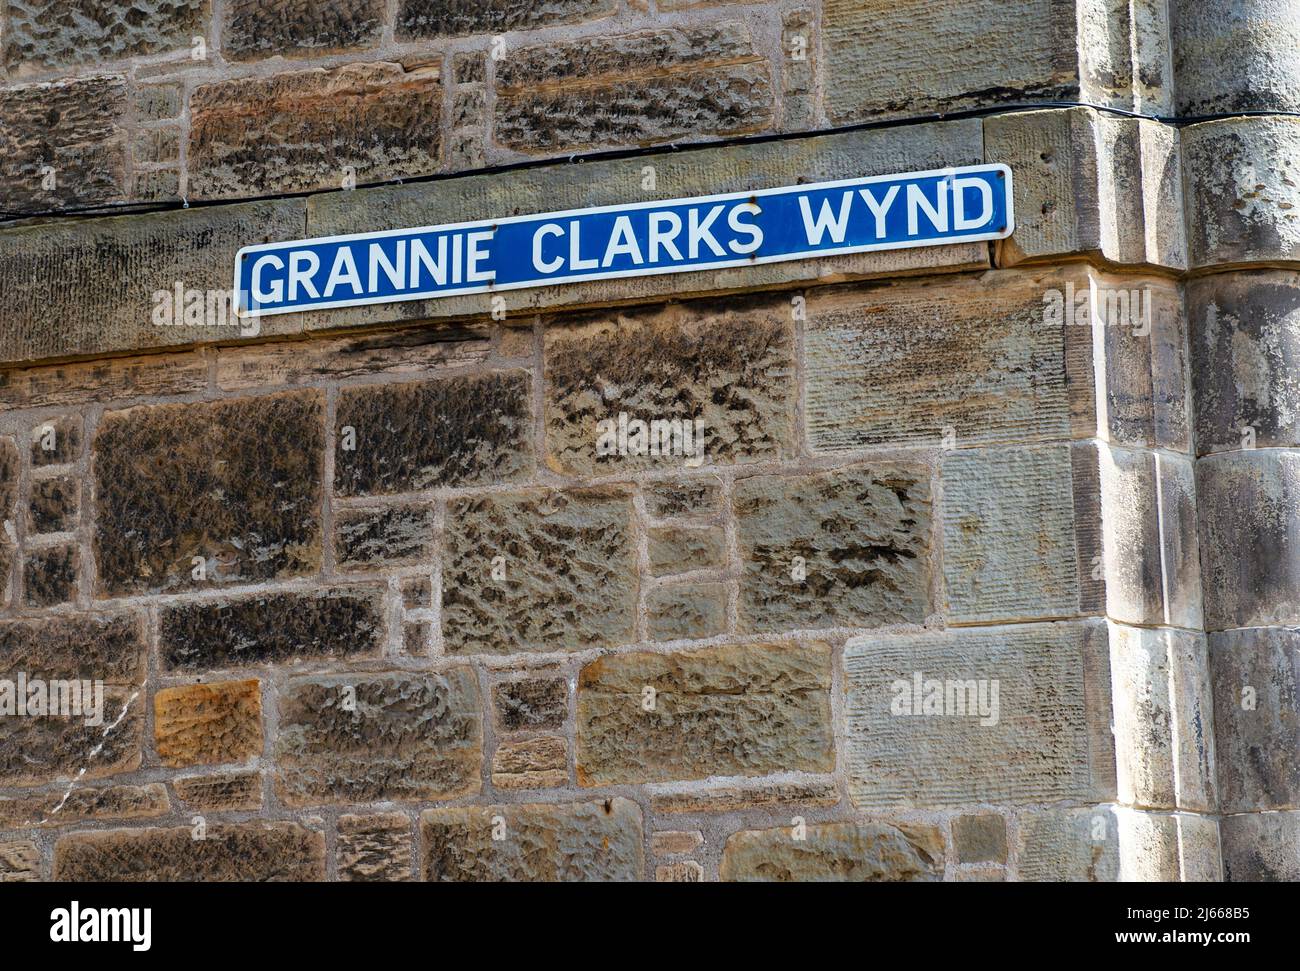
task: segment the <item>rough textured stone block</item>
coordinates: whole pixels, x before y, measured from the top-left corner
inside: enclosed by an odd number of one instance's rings
[[[708,638],[726,632],[728,587],[719,583],[684,583],[654,587],[646,596],[647,630],[650,637],[658,641]]]
[[[845,647],[845,760],[850,798],[861,808],[925,808],[983,803],[1002,805],[1111,798],[1115,787],[1113,743],[1110,739],[1110,690],[1105,625],[1095,621],[852,638]]]
[[[817,808],[833,806],[839,802],[839,793],[833,783],[812,781],[804,782],[759,783],[748,785],[725,785],[706,789],[681,792],[656,792],[652,797],[652,810],[656,813],[723,813],[753,809],[772,809]]]
[[[480,34],[498,34],[609,16],[618,9],[614,0],[480,0],[472,4],[459,3],[454,0],[400,0],[395,27],[399,36],[405,38],[423,38]]]
[[[697,861],[685,861],[655,866],[655,882],[692,882],[699,883],[704,881],[704,872],[702,867]]]
[[[831,674],[830,649],[821,643],[732,646],[673,654],[635,653],[609,656],[585,665],[579,674],[577,712],[577,768],[579,784],[587,786],[703,778],[715,775],[760,775],[785,771],[829,772],[834,765],[829,693]]]
[[[1048,445],[1039,447],[950,451],[942,459],[944,560],[944,574],[950,618],[962,622],[1060,617],[1080,612],[1079,553],[1076,539],[1071,450],[1068,445]]]
[[[1007,863],[1007,821],[994,813],[982,813],[977,815],[955,817],[952,822],[952,845],[957,854],[957,863]]]
[[[0,841],[0,883],[15,882],[38,882],[41,878],[41,855],[39,847],[33,842],[26,840]]]
[[[662,830],[653,833],[651,839],[651,852],[657,856],[666,856],[680,855],[694,852],[704,845],[704,834],[698,830],[690,831],[682,831]]]
[[[204,840],[193,839],[190,827],[73,833],[60,839],[54,847],[54,880],[81,882],[193,881],[210,882],[296,882],[325,880],[325,835],[292,822],[251,822],[208,827]]]
[[[492,782],[495,787],[509,789],[540,789],[566,786],[569,778],[567,766],[568,760],[566,740],[559,736],[539,736],[502,742],[494,754],[492,766]]]
[[[394,62],[370,62],[332,68],[226,80],[198,87],[190,96],[191,125],[188,157],[192,197],[244,196],[340,187],[350,172],[360,184],[437,172],[442,166],[441,128],[443,93],[438,62],[408,71]]]
[[[661,519],[682,516],[699,516],[711,514],[716,510],[720,499],[720,490],[716,483],[705,481],[651,483],[645,486],[645,504],[647,512],[652,518]]]
[[[108,685],[142,685],[145,678],[145,644],[142,620],[130,614],[85,614],[20,620],[0,621],[0,671],[25,672],[29,678],[99,680]]]
[[[567,719],[568,703],[568,685],[563,679],[528,678],[523,680],[502,682],[492,686],[492,698],[498,726],[505,731],[559,729]]]
[[[28,511],[28,534],[64,532],[75,529],[80,510],[80,482],[73,477],[62,476],[54,478],[32,481]]]
[[[826,0],[823,13],[827,111],[836,122],[917,115],[1004,103],[1080,100],[1079,63],[1075,4],[1049,0],[1035,0],[989,5],[979,0],[953,0],[939,5],[919,0]],[[1035,29],[1026,37],[1025,24],[1032,23]]]
[[[222,35],[222,49],[225,56],[240,60],[282,54],[314,54],[365,47],[378,42],[385,17],[385,0],[343,0],[325,5],[302,6],[282,0],[234,0],[226,9]]]
[[[556,42],[509,51],[496,65],[495,137],[499,144],[517,151],[539,153],[600,146],[649,145],[704,132],[716,137],[760,131],[772,124],[774,95],[767,61],[755,50],[747,27],[739,22],[716,25],[658,30],[619,36],[595,36],[572,42]]]
[[[636,803],[621,797],[600,802],[557,805],[540,804],[434,809],[422,813],[420,821],[423,848],[422,871],[425,880],[464,882],[507,881],[511,882],[638,881],[645,877],[641,810]]]
[[[12,69],[22,66],[44,67],[90,63],[188,48],[192,37],[206,35],[211,0],[130,0],[124,3],[107,0],[10,0],[6,19],[5,60]]]
[[[1100,806],[1086,809],[1052,809],[1031,811],[1021,816],[1018,873],[1023,881],[1113,882],[1119,878],[1120,858],[1118,825],[1113,807]]]
[[[1300,150],[1300,119],[1287,117],[1247,117],[1212,121],[1188,126],[1182,130],[1191,265],[1199,267],[1220,264],[1293,260],[1300,254],[1300,183],[1290,162]]]
[[[335,424],[335,492],[344,496],[384,494],[424,490],[438,487],[486,484],[518,478],[532,469],[529,449],[531,438],[530,375],[522,370],[395,385],[370,385],[340,391]]]
[[[103,689],[103,725],[86,725],[88,715],[6,718],[0,721],[0,785],[27,787],[68,779],[94,779],[134,770],[140,766],[143,729],[143,704],[132,689],[107,685]],[[115,721],[119,722],[113,731],[106,734],[103,728]]]
[[[157,292],[173,292],[178,283],[186,289],[229,293],[235,253],[242,245],[304,236],[303,201],[283,200],[100,219],[67,221],[0,229],[0,313],[8,323],[0,340],[0,359],[9,362],[127,350],[133,351],[236,337],[242,330],[232,315],[223,322],[214,316],[202,326],[157,326],[153,323]],[[242,332],[281,333],[299,330],[302,321],[284,318],[259,318],[255,329],[245,322]]]
[[[94,543],[100,595],[169,591],[218,583],[253,582],[305,574],[319,570],[324,395],[314,390],[253,398],[136,408],[104,414],[94,441],[97,526]],[[195,557],[204,559],[197,578]]]
[[[126,84],[121,77],[102,77],[23,86],[0,91],[0,205],[7,210],[39,212],[62,207],[100,204],[124,198],[126,190],[126,139],[122,122],[126,111]]]
[[[443,553],[442,624],[449,653],[494,653],[573,650],[631,642],[634,636],[637,598],[636,562],[630,536],[632,497],[620,489],[608,488],[555,492],[506,493],[453,501],[448,508]]]
[[[159,635],[161,659],[171,670],[198,671],[377,653],[383,629],[382,592],[379,588],[338,588],[303,594],[287,593],[230,601],[190,603],[160,610]]]
[[[83,820],[126,819],[155,817],[167,814],[171,807],[165,786],[160,783],[150,783],[142,786],[118,785],[94,788],[79,786],[66,790],[61,788],[38,795],[0,799],[0,830],[64,825],[68,823]]]
[[[1221,453],[1198,461],[1196,475],[1206,630],[1296,623],[1300,617],[1300,451],[1262,450]]]
[[[163,764],[171,767],[242,762],[260,755],[263,749],[262,728],[261,684],[256,680],[189,685],[161,690],[154,695],[154,724],[155,744]]]
[[[1300,879],[1300,813],[1253,813],[1225,816],[1220,821],[1224,879],[1231,882],[1294,882]]]
[[[1217,807],[1215,775],[1216,753],[1214,718],[1204,636],[1190,631],[1141,629],[1115,625],[1111,629],[1111,656],[1118,797],[1122,803],[1146,807],[1181,808],[1213,813]]]
[[[83,442],[83,427],[80,415],[74,415],[42,420],[32,428],[29,454],[32,467],[36,468],[73,463],[81,457]]]
[[[945,442],[958,446],[1070,438],[1072,401],[1091,392],[1070,390],[1066,338],[1089,343],[1086,332],[1044,319],[1047,291],[1065,292],[1067,282],[1086,289],[1086,278],[1076,272],[994,272],[975,278],[898,283],[869,289],[846,289],[810,298],[803,350],[807,383],[806,418],[810,448],[827,452],[890,444],[933,448]]]
[[[646,454],[637,454],[633,432],[609,454],[601,454],[602,422],[635,421],[697,421],[704,438],[702,461],[711,465],[787,457],[793,450],[794,365],[791,309],[787,298],[741,297],[723,303],[572,318],[547,327],[545,334],[546,383],[545,410],[548,464],[557,472],[579,475],[676,468],[701,462],[698,438],[687,452],[685,438],[665,456],[660,435],[647,439]]]
[[[826,823],[806,826],[805,839],[796,839],[791,827],[763,830],[745,830],[729,836],[723,854],[718,877],[724,881],[802,882],[815,881],[855,882],[928,882],[942,879],[944,846],[942,834],[932,826],[896,826],[880,823]]]
[[[479,791],[479,763],[482,737],[481,708],[475,675],[467,666],[425,675],[369,674],[338,675],[293,681],[280,693],[280,732],[274,744],[277,792],[286,805],[449,799]]]
[[[649,530],[647,541],[647,552],[650,571],[656,576],[719,568],[725,565],[726,553],[725,533],[721,527],[691,528],[667,527]]]
[[[1292,271],[1264,270],[1250,273],[1220,274],[1190,280],[1187,284],[1191,360],[1195,376],[1194,389],[1197,451],[1202,454],[1247,447],[1300,446],[1300,387],[1293,377],[1300,366],[1300,278]]]
[[[1299,808],[1300,800],[1300,631],[1278,628],[1255,628],[1211,634],[1209,639],[1213,694],[1214,732],[1223,813],[1230,813]]]
[[[258,772],[246,773],[221,773],[209,776],[178,777],[172,784],[177,796],[189,809],[204,812],[216,812],[246,810],[260,810],[263,804],[262,791],[262,777]]]
[[[734,498],[739,554],[742,565],[738,622],[741,629],[752,632],[836,626],[876,626],[892,623],[920,623],[929,612],[931,498],[928,468],[914,464],[884,464],[804,475],[757,476],[737,481]]]
[[[39,407],[97,400],[105,401],[154,395],[186,394],[203,389],[208,383],[208,365],[197,353],[105,359],[96,361],[0,371],[0,403],[10,407]]]
[[[1170,5],[1178,113],[1186,117],[1243,111],[1293,111],[1300,107],[1300,59],[1294,55],[1300,48],[1300,25],[1290,0],[1179,0]]]
[[[76,598],[80,557],[77,547],[71,546],[59,546],[27,551],[24,556],[23,589],[23,601],[28,607],[41,608],[72,602]]]
[[[430,507],[411,506],[368,509],[339,510],[335,515],[335,560],[340,569],[384,569],[390,566],[423,563],[430,557],[434,536],[434,510]]]
[[[336,856],[339,879],[346,881],[376,882],[381,881],[406,881],[412,879],[413,849],[412,824],[410,818],[399,813],[357,816],[346,815],[339,818]]]

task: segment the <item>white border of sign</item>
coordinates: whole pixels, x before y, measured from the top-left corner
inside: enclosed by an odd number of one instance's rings
[[[632,277],[688,273],[867,252],[951,245],[1008,238],[1015,230],[1013,178],[1011,168],[1001,162],[770,188],[713,195],[583,208],[413,228],[300,239],[247,245],[236,253],[233,289],[237,316],[246,318],[422,300],[435,300],[447,297]],[[383,238],[433,232],[489,227],[544,218],[559,218],[615,211],[624,212],[686,204],[703,204],[746,199],[788,191],[814,191],[882,182],[989,171],[1002,171],[1006,182],[1007,224],[1001,232],[974,234],[918,243],[905,240],[847,247],[813,249],[801,252],[760,257],[753,256],[678,267],[658,267],[577,275],[538,281],[532,280],[500,285],[479,285],[441,291],[349,299],[303,306],[247,311],[239,303],[239,263],[252,254],[305,244],[321,244]]]

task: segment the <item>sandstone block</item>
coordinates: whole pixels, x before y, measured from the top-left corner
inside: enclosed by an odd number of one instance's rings
[[[528,678],[524,680],[501,682],[492,687],[492,698],[498,726],[505,731],[558,729],[565,723],[568,710],[568,685],[562,678]]]
[[[57,546],[26,551],[24,558],[23,587],[24,602],[28,607],[41,608],[72,602],[77,595],[80,554],[75,546]]]
[[[650,572],[656,576],[719,568],[725,565],[726,553],[725,534],[721,527],[691,528],[667,527],[651,529],[648,534],[647,547]]]
[[[1300,107],[1300,61],[1293,52],[1300,50],[1300,29],[1288,0],[1180,0],[1171,6],[1170,22],[1172,30],[1178,113],[1186,117],[1245,111],[1292,111]]]
[[[944,846],[941,832],[930,826],[894,826],[882,823],[827,823],[806,826],[805,839],[796,839],[793,828],[740,831],[727,839],[718,876],[723,881],[801,882],[816,881],[857,882],[928,882],[942,879]]]
[[[579,785],[590,786],[703,778],[715,775],[761,775],[786,771],[829,772],[835,765],[830,721],[830,649],[822,643],[799,644],[732,646],[671,654],[639,653],[612,655],[585,665],[579,675],[577,711],[577,768]]]
[[[129,3],[108,3],[98,0],[13,0],[8,6],[5,59],[10,68],[72,66],[188,48],[192,37],[206,35],[210,6],[209,0],[179,0],[173,3],[156,0],[133,0]]]
[[[33,534],[63,532],[75,529],[80,509],[80,483],[75,477],[61,476],[56,478],[37,480],[31,483],[28,511],[28,531]]]
[[[645,486],[645,504],[647,512],[652,518],[661,519],[682,516],[699,516],[708,515],[715,511],[720,500],[720,490],[715,483],[694,480],[690,481],[653,483]]]
[[[206,776],[190,776],[176,778],[172,783],[176,795],[189,809],[201,812],[217,812],[247,810],[261,810],[263,803],[261,774],[254,772],[229,772]]]
[[[398,813],[367,815],[347,815],[339,817],[336,855],[339,878],[346,881],[376,882],[381,881],[405,881],[411,879],[413,858],[412,824],[408,816]]]
[[[404,38],[424,38],[481,34],[498,34],[609,16],[618,9],[614,0],[482,0],[473,4],[464,4],[449,0],[400,0],[396,24],[398,35]]]
[[[282,0],[236,0],[226,8],[221,47],[226,56],[241,60],[274,55],[315,54],[366,47],[378,43],[385,18],[384,0],[344,0],[326,5],[302,7]]]
[[[961,863],[1005,863],[1007,858],[1006,823],[1002,816],[994,814],[969,814],[956,817],[953,821],[953,841],[957,861]]]
[[[189,685],[161,690],[154,695],[154,722],[155,744],[163,764],[171,767],[242,762],[259,756],[263,750],[262,728],[261,684],[256,680]]]
[[[724,633],[727,627],[727,585],[718,583],[685,583],[656,586],[646,595],[647,627],[649,636],[656,641],[709,638]]]
[[[0,829],[27,829],[39,826],[57,826],[83,820],[127,819],[155,817],[167,814],[171,808],[166,789],[161,783],[150,783],[142,786],[116,785],[100,787],[75,786],[70,790],[59,789],[38,795],[0,799]]]
[[[510,789],[540,789],[565,786],[568,782],[568,758],[566,740],[560,736],[538,736],[524,739],[504,741],[497,747],[492,764],[492,782],[495,787]]]
[[[338,568],[351,570],[384,569],[391,566],[423,563],[430,558],[434,537],[434,510],[429,506],[404,506],[370,509],[355,509],[339,510],[335,516],[335,557]]]
[[[41,878],[41,855],[39,847],[33,842],[28,840],[0,841],[0,883],[13,882],[38,882]]]
[[[1224,879],[1230,882],[1293,882],[1300,879],[1300,812],[1252,813],[1224,816],[1220,821]]]

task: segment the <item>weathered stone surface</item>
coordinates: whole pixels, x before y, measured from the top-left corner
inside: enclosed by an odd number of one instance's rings
[[[1196,468],[1197,504],[1207,630],[1297,623],[1300,613],[1300,452],[1285,450],[1256,450],[1222,453],[1199,460]]]
[[[381,588],[330,588],[312,593],[282,593],[230,601],[190,603],[160,610],[160,654],[167,668],[184,672],[375,654],[382,640],[383,620]]]
[[[431,607],[433,594],[431,577],[426,576],[407,577],[400,582],[403,605],[407,610],[425,609]]]
[[[1300,365],[1300,280],[1293,271],[1264,270],[1249,273],[1221,274],[1193,279],[1187,283],[1187,296],[1196,421],[1196,447],[1200,454],[1242,448],[1300,445],[1300,386],[1295,377]]]
[[[568,685],[562,678],[529,678],[524,680],[501,682],[492,687],[492,700],[498,726],[504,731],[560,729],[566,721],[568,709]]]
[[[1118,825],[1113,807],[1100,806],[1088,809],[1052,809],[1031,811],[1021,816],[1018,872],[1021,879],[1029,881],[1112,882],[1120,878],[1120,858]]]
[[[1293,53],[1300,48],[1300,25],[1288,0],[1179,0],[1171,6],[1170,24],[1172,31],[1178,112],[1185,117],[1244,111],[1293,111],[1300,107],[1300,61]]]
[[[126,84],[121,77],[102,77],[23,86],[0,91],[0,206],[7,210],[39,212],[62,207],[99,204],[124,198],[126,187],[126,139],[122,124],[126,108]]]
[[[293,822],[251,822],[208,826],[204,840],[195,840],[189,827],[86,832],[67,835],[55,843],[53,880],[83,882],[191,881],[214,882],[290,882],[317,881],[325,879],[325,835]]]
[[[205,36],[211,0],[132,0],[126,4],[99,0],[10,0],[6,22],[5,59],[11,70],[20,66],[43,67],[84,64],[188,48],[193,36]]]
[[[252,582],[306,574],[319,569],[324,396],[318,391],[297,391],[256,398],[135,408],[104,414],[95,437],[96,557],[99,595],[168,591],[231,582]],[[195,557],[203,557],[202,576],[196,577]]]
[[[785,771],[829,772],[835,765],[830,717],[831,656],[828,645],[815,643],[732,646],[671,654],[633,653],[604,657],[584,666],[579,675],[577,710],[577,768],[579,785],[589,786],[704,778],[715,775],[761,775]],[[653,689],[653,698],[646,700],[646,687]]]
[[[55,826],[81,820],[122,819],[156,817],[170,812],[170,800],[162,783],[150,783],[142,786],[118,785],[96,788],[76,786],[66,792],[62,789],[37,795],[0,799],[0,830],[29,828],[43,825]]]
[[[1006,103],[1081,100],[1075,5],[1047,0],[1033,0],[989,6],[977,0],[954,0],[938,5],[919,0],[888,2],[883,0],[827,0],[823,11],[827,112],[837,122],[917,115]],[[1025,35],[1025,23],[1036,25],[1031,37]]]
[[[286,805],[297,806],[337,802],[352,803],[385,801],[450,799],[476,792],[480,788],[479,765],[482,735],[481,710],[476,678],[469,667],[428,674],[354,674],[295,680],[282,690],[279,703],[280,730],[274,745],[277,793]]]
[[[70,779],[96,779],[136,769],[141,763],[143,727],[143,704],[132,689],[105,684],[102,699],[103,720],[101,724],[88,725],[86,720],[94,720],[93,711],[71,716],[0,717],[0,786],[32,787]],[[105,733],[105,727],[118,721],[112,732]]]
[[[531,470],[530,443],[531,439],[530,376],[526,371],[515,370],[405,384],[361,386],[340,391],[335,424],[335,493],[344,496],[390,494],[450,486],[489,484],[517,478]],[[345,428],[355,430],[345,438]]]
[[[208,365],[197,353],[141,357],[104,359],[96,361],[0,371],[0,404],[10,407],[38,407],[96,400],[103,401],[153,395],[184,394],[200,390],[207,385]]]
[[[485,360],[491,347],[486,329],[480,326],[456,326],[442,325],[305,341],[290,341],[218,350],[216,380],[221,388],[229,390],[300,384],[325,378],[348,378],[375,374],[398,373],[424,374],[444,368],[475,364]]]
[[[647,632],[652,639],[659,641],[708,638],[725,632],[727,627],[727,609],[728,587],[720,583],[685,583],[656,586],[646,596]]]
[[[339,879],[346,881],[376,882],[383,881],[406,881],[412,879],[413,851],[412,823],[409,817],[399,813],[365,815],[344,815],[339,818],[336,857]]]
[[[1105,624],[1094,621],[885,636],[866,635],[850,640],[845,648],[845,753],[849,795],[862,808],[930,808],[986,803],[1003,805],[1112,798],[1115,786],[1114,744],[1110,737],[1110,691]]]
[[[994,814],[974,814],[955,817],[953,821],[953,842],[957,863],[1005,863],[1007,858],[1006,823],[1002,816]]]
[[[28,511],[28,534],[61,532],[75,529],[80,510],[80,483],[76,478],[65,476],[32,481]]]
[[[175,779],[172,784],[177,796],[189,809],[204,812],[214,812],[248,810],[258,810],[262,808],[262,776],[257,772],[242,773],[233,772],[204,776],[189,776]]]
[[[439,62],[409,71],[398,64],[382,61],[274,75],[226,80],[198,87],[190,96],[191,125],[188,157],[192,197],[242,196],[340,187],[350,169],[359,184],[436,172],[442,165],[441,127],[443,92]]]
[[[651,529],[648,533],[647,548],[649,567],[652,574],[658,576],[723,567],[726,556],[725,535],[723,529],[717,526],[702,528],[667,527]]]
[[[634,638],[637,597],[636,563],[630,537],[631,495],[616,487],[584,490],[505,493],[452,501],[448,506],[443,552],[442,625],[449,654],[576,650],[630,642]]]
[[[702,867],[697,861],[684,861],[675,863],[657,865],[655,871],[655,882],[693,882],[698,883],[704,881],[704,872]]]
[[[1181,808],[1213,813],[1218,805],[1215,779],[1216,747],[1214,717],[1204,635],[1188,631],[1144,629],[1113,625],[1110,635],[1118,796],[1121,802],[1142,807]]]
[[[41,608],[72,602],[76,596],[78,583],[77,579],[80,557],[76,546],[58,546],[27,551],[24,556],[23,591],[24,602],[28,607]]]
[[[572,42],[555,42],[508,51],[496,65],[495,138],[501,145],[522,152],[547,153],[562,149],[654,144],[705,131],[716,137],[760,131],[772,124],[774,95],[767,62],[755,49],[745,24],[728,24],[657,30],[618,36],[595,36]]]
[[[1096,450],[1100,479],[1106,613],[1116,620],[1135,624],[1180,626],[1193,629],[1202,628],[1201,577],[1197,527],[1195,477],[1191,460],[1181,456],[1103,447]],[[1088,525],[1085,513],[1080,515],[1085,531]],[[1081,567],[1086,567],[1086,556],[1080,556]]]
[[[0,671],[24,672],[31,678],[102,681],[107,685],[142,685],[145,678],[145,644],[142,620],[130,614],[86,614],[20,620],[0,621]]]
[[[1191,264],[1197,266],[1251,262],[1294,260],[1300,252],[1300,182],[1291,162],[1300,146],[1300,119],[1285,117],[1249,117],[1210,121],[1182,129]]]
[[[933,826],[896,826],[880,823],[827,823],[806,826],[805,838],[797,841],[791,828],[740,831],[727,839],[718,875],[722,881],[803,882],[813,881],[858,882],[899,882],[936,881],[942,879],[944,846],[942,834]]]
[[[1013,265],[1027,259],[1097,251],[1118,263],[1148,263],[1182,270],[1187,264],[1187,244],[1184,224],[1179,131],[1168,125],[1143,119],[1113,118],[1086,107],[998,114],[984,120],[986,157],[1008,164],[1014,172],[1016,229],[1012,236],[998,244],[999,265]]]
[[[72,415],[42,421],[34,426],[31,433],[30,460],[33,468],[72,463],[82,455],[83,429],[80,416]]]
[[[226,56],[239,60],[282,54],[314,54],[365,47],[378,42],[385,17],[385,0],[343,0],[325,5],[302,6],[282,0],[234,0],[226,9],[222,35],[222,49]]]
[[[513,789],[538,789],[565,786],[568,782],[566,739],[560,736],[539,736],[502,742],[495,752],[492,765],[492,784],[500,788]]]
[[[690,480],[681,482],[666,482],[647,484],[644,489],[646,511],[653,518],[659,519],[683,516],[699,516],[712,514],[717,508],[720,497],[718,484],[708,481]]]
[[[154,695],[154,723],[155,745],[163,764],[171,767],[242,762],[260,755],[263,749],[262,726],[261,684],[256,680],[196,684],[160,690]]]
[[[13,882],[38,882],[41,878],[41,855],[39,847],[33,842],[28,840],[12,840],[0,842],[0,883]]]
[[[19,478],[20,473],[18,448],[12,437],[0,437],[0,519],[11,519],[18,494]]]
[[[1211,634],[1209,640],[1213,691],[1214,735],[1221,792],[1221,812],[1228,813],[1300,808],[1300,653],[1300,633],[1294,629],[1259,627]]]
[[[572,475],[589,475],[784,458],[792,453],[794,428],[793,332],[788,298],[742,297],[719,303],[579,316],[550,324],[545,331],[547,460],[553,470]],[[602,422],[618,423],[622,413],[630,421],[694,421],[703,435],[703,453],[696,438],[686,449],[685,431],[665,455],[662,435],[646,436],[646,454],[638,454],[633,432],[609,454],[601,454]]]
[[[398,35],[404,38],[423,38],[480,34],[498,34],[609,16],[618,9],[614,0],[483,0],[469,5],[445,0],[401,0],[398,8],[396,26]]]
[[[658,792],[653,794],[651,804],[654,813],[724,813],[742,810],[778,807],[789,808],[818,808],[832,806],[839,802],[839,794],[834,784],[827,782],[796,782],[764,783],[746,785],[728,785],[705,789],[682,792]]]
[[[929,470],[919,464],[889,463],[813,474],[757,476],[737,481],[734,498],[739,554],[743,568],[737,621],[741,630],[752,632],[836,626],[874,626],[901,622],[921,623],[929,611],[931,504]]]
[[[1045,318],[1046,292],[1064,293],[1071,281],[1086,289],[1081,274],[1056,271],[990,273],[976,278],[897,283],[875,288],[838,290],[809,299],[804,342],[809,444],[814,450],[827,452],[889,444],[932,448],[946,442],[958,447],[1014,441],[1068,439],[1072,431],[1067,337],[1090,343],[1085,332]]]
[[[655,856],[670,855],[680,855],[693,852],[700,848],[704,843],[704,836],[699,830],[687,831],[662,830],[653,833],[651,840],[651,851]]]
[[[132,351],[260,333],[280,333],[300,329],[301,321],[273,318],[240,323],[234,318],[211,318],[202,326],[157,326],[153,323],[158,293],[171,293],[179,282],[187,290],[229,294],[234,256],[240,246],[277,239],[300,238],[304,233],[303,203],[299,199],[99,219],[62,221],[0,230],[0,311],[9,323],[0,339],[0,359],[9,362],[125,350]],[[55,318],[61,326],[48,325]]]
[[[969,622],[1069,616],[1080,612],[1079,552],[1076,536],[1072,459],[1069,445],[1046,445],[1034,447],[948,451],[942,459],[944,559],[944,575],[950,617],[957,622]]]
[[[422,813],[420,821],[423,848],[422,871],[425,880],[450,881],[568,882],[572,881],[635,882],[645,878],[641,811],[637,804],[622,797],[600,802],[556,805],[542,804],[434,809]],[[504,838],[494,840],[494,830]]]
[[[390,506],[374,509],[339,510],[335,516],[335,556],[337,565],[343,569],[383,569],[390,566],[422,563],[430,557],[434,536],[434,510],[429,506]]]
[[[1224,879],[1231,882],[1294,882],[1300,879],[1300,813],[1287,812],[1283,813],[1253,813],[1224,816],[1219,824],[1222,847]]]

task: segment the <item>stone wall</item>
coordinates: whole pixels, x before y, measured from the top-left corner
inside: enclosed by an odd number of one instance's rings
[[[0,677],[102,680],[104,724],[59,717],[0,718],[0,879],[1199,880],[1299,877],[1297,718],[1297,448],[1294,118],[1260,115],[1174,123],[1219,113],[1295,110],[1298,90],[1279,51],[1299,28],[1284,4],[1173,2],[804,2],[354,0],[316,7],[235,0],[129,5],[8,0],[0,106],[0,210],[31,211],[184,198],[212,205],[88,218],[27,219],[0,230]],[[235,251],[244,244],[987,162],[1012,166],[1017,227],[1008,240],[265,318],[253,329],[181,309],[228,285]],[[600,452],[600,422],[619,418],[700,420],[703,460]],[[904,684],[935,679],[997,687],[997,713],[913,712]],[[1223,68],[1225,49],[1255,71]]]

